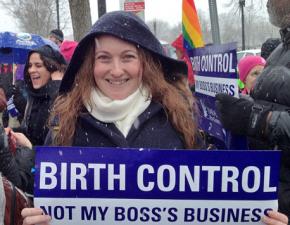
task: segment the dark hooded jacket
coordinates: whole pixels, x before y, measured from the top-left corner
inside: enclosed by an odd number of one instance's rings
[[[28,98],[24,116],[24,117],[19,130],[15,130],[23,132],[26,135],[33,145],[43,145],[46,136],[48,132],[47,122],[50,112],[53,103],[56,97],[57,97],[58,91],[61,81],[57,80],[54,81],[50,80],[46,85],[41,88],[37,90],[33,89],[33,88],[29,83],[30,78],[26,78],[28,83]]]
[[[4,130],[3,126],[0,126],[0,171],[2,174],[16,186],[25,192],[32,194],[33,192],[33,176],[32,169],[34,166],[34,151],[26,147],[22,147],[18,146],[16,149],[15,153],[10,149],[9,142]]]
[[[166,110],[158,103],[152,101],[145,111],[140,115],[131,128],[126,138],[113,123],[105,123],[98,120],[93,117],[85,110],[79,117],[77,121],[75,133],[73,137],[73,146],[115,147],[140,148],[184,149],[185,147],[183,138],[172,125],[168,117]],[[187,74],[187,67],[185,63],[166,56],[160,43],[152,33],[146,24],[138,17],[132,13],[121,11],[115,11],[103,15],[92,27],[90,31],[79,43],[75,50],[72,58],[64,76],[59,90],[60,94],[66,94],[73,88],[73,84],[78,71],[84,60],[85,54],[88,48],[91,48],[91,43],[97,35],[108,34],[132,43],[145,49],[151,53],[154,60],[159,61],[166,77],[164,78],[172,81],[176,80],[179,75],[183,76]],[[47,138],[45,145],[52,145],[51,138],[54,135],[52,130]]]
[[[284,213],[290,218],[290,113],[290,46],[290,32],[287,28],[281,31],[282,42],[269,57],[265,69],[259,77],[251,94],[254,100],[263,100],[269,102],[269,104],[273,104],[273,110],[271,119],[269,120],[267,132],[268,144],[272,149],[278,149],[282,150],[279,197],[279,210]]]
[[[185,149],[183,138],[172,126],[163,107],[157,103],[151,102],[147,109],[138,117],[132,126],[126,138],[113,123],[108,123],[102,122],[96,119],[87,112],[82,113],[77,122],[76,129],[73,139],[72,146],[97,147],[110,147],[133,148],[149,148],[172,149]],[[51,131],[47,137],[45,145],[52,145],[51,137],[53,131]]]
[[[175,81],[180,76],[187,76],[187,64],[183,61],[174,59],[166,55],[162,46],[157,38],[153,34],[143,20],[131,12],[119,11],[114,11],[105,14],[97,20],[97,21],[92,27],[88,34],[80,41],[75,50],[70,63],[63,78],[63,81],[58,92],[61,94],[68,92],[72,87],[77,72],[84,60],[87,49],[92,47],[91,43],[92,40],[99,35],[106,34],[111,35],[136,45],[137,47],[140,46],[150,52],[153,58],[160,63],[165,74],[165,78],[171,81]]]

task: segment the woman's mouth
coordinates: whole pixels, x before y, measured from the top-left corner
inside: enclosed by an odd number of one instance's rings
[[[121,85],[127,82],[128,81],[129,81],[128,77],[127,79],[117,79],[119,80],[106,79],[106,81],[113,85]]]
[[[30,80],[34,81],[40,79],[40,76],[35,76],[30,78],[32,79]]]

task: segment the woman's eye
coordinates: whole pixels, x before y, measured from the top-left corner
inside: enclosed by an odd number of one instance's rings
[[[98,60],[107,60],[110,58],[108,56],[104,55],[100,55],[95,58]]]
[[[34,67],[39,68],[43,67],[43,65],[41,64],[34,64]],[[33,66],[33,64],[29,64],[28,67],[28,68],[32,68]]]
[[[260,72],[256,71],[257,72],[253,72],[251,75],[252,77],[256,77],[259,76]]]
[[[137,56],[133,55],[129,54],[131,55],[126,55],[125,54],[124,59],[130,60],[128,59],[135,59],[136,57]]]

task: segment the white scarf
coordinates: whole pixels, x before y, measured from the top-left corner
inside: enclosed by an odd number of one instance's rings
[[[91,101],[92,107],[87,103],[84,105],[93,117],[103,122],[114,123],[124,136],[126,137],[130,129],[137,118],[140,114],[144,112],[151,102],[151,98],[152,97],[148,98],[149,92],[145,87],[139,87],[136,91],[125,99],[121,100],[113,100],[109,98],[104,95],[97,89],[93,89],[91,93]]]

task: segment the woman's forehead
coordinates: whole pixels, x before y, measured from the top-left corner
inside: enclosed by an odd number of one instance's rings
[[[115,47],[119,47],[120,45],[130,47],[136,48],[135,44],[132,43],[117,37],[110,35],[101,35],[95,38],[96,49],[104,46],[108,46],[113,48]]]

